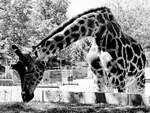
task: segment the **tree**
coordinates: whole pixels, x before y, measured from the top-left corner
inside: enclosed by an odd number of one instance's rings
[[[12,53],[9,47],[10,43],[15,44],[21,48],[30,48],[31,51],[31,46],[35,45],[49,34],[54,27],[57,26],[67,19],[66,14],[69,3],[67,0],[35,0],[0,0],[0,13],[1,11],[0,18],[0,26],[1,24],[0,31],[0,39],[1,43],[0,46],[3,50],[4,48],[8,49],[10,54],[11,53]],[[3,42],[8,45],[5,48],[3,43]]]
[[[150,7],[148,7],[146,6],[147,2],[147,0],[142,1],[138,0],[136,1],[136,5],[134,0],[134,4],[131,2],[133,1],[126,0],[128,1],[116,0],[111,0],[108,5],[108,7],[110,7],[114,14],[117,20],[121,26],[124,32],[129,35],[133,37],[135,39],[140,43],[142,44],[143,48],[147,48],[145,47],[150,44],[150,40],[148,38],[150,34],[150,29],[149,24],[150,26],[150,20],[148,19],[150,15]],[[130,5],[131,3],[132,5]]]

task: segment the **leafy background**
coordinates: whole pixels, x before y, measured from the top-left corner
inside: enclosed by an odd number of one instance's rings
[[[23,51],[28,52],[32,50],[31,48],[37,44],[43,39],[50,34],[53,29],[58,26],[63,22],[68,19],[67,15],[66,15],[70,2],[67,0],[0,0],[0,51],[6,51],[6,55],[7,54],[13,58],[14,55],[11,50],[10,46],[11,44],[15,44],[19,46]],[[129,9],[130,3],[132,1],[124,2],[120,1],[122,0],[109,0],[109,2],[105,5],[112,9],[112,11],[125,32],[130,35],[142,44],[147,56],[147,59],[149,59],[149,54],[150,42],[149,38],[150,34],[150,18],[149,20],[150,14],[150,7],[145,7],[146,1],[147,0],[140,2],[138,5],[138,0],[136,4],[130,8]],[[87,54],[91,45],[91,41],[89,37],[87,39],[71,45],[71,46],[63,50],[59,56],[61,56],[61,59],[65,59],[70,62],[84,62],[86,58],[86,54]],[[147,65],[149,65],[149,60],[147,60]]]

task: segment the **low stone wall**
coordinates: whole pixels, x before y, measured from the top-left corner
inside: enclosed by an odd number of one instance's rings
[[[133,94],[117,93],[105,93],[99,92],[98,93],[96,84],[95,84],[93,79],[83,79],[73,80],[75,81],[68,84],[69,83],[63,83],[58,86],[54,87],[56,86],[40,86],[36,88],[35,92],[35,96],[33,100],[31,101],[44,102],[60,102],[75,103],[90,104],[101,103],[105,103],[121,105],[140,105],[144,103],[146,106],[150,106],[150,78],[149,74],[150,68],[147,68],[146,71],[146,85],[144,94],[141,96],[137,94]],[[21,86],[0,86],[0,102],[18,102],[22,101],[21,94]]]
[[[146,106],[150,106],[149,101],[150,99],[143,95],[143,96],[132,94],[114,93],[107,93],[89,92],[83,92],[77,91],[79,92],[66,90],[59,88],[48,88],[38,87],[35,92],[35,96],[33,100],[31,101],[38,102],[61,102],[72,103],[89,104],[103,103],[121,105],[143,105],[143,102]],[[0,87],[0,102],[20,102],[22,101],[21,94],[21,90],[20,86],[3,86],[5,87]],[[68,86],[63,86],[66,87],[70,87]],[[77,87],[79,86],[75,86],[73,87]],[[149,95],[150,97],[150,94]]]

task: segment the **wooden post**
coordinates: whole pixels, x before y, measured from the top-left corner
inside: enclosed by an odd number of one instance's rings
[[[42,102],[44,102],[44,90],[42,90]]]

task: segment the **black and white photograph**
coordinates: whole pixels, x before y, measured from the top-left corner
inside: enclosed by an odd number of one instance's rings
[[[0,0],[0,113],[150,113],[150,0]]]

